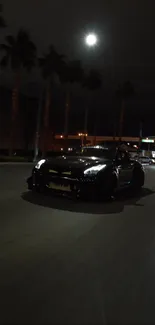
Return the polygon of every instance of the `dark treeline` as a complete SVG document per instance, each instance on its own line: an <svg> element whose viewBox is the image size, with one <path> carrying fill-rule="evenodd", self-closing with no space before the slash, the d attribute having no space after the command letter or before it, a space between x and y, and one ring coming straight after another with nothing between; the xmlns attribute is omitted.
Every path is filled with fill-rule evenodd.
<svg viewBox="0 0 155 325"><path fill-rule="evenodd" d="M8 111L1 113L4 119L5 112L7 117L5 124L7 123L5 130L7 134L9 146L9 155L13 154L14 145L18 130L22 124L23 135L25 140L25 148L31 138L32 139L36 129L37 114L39 114L39 106L41 114L38 127L38 131L42 130L43 153L46 154L46 146L49 128L53 130L53 133L61 131L66 139L69 131L76 134L80 129L86 133L90 131L104 133L100 119L106 118L106 113L104 109L96 110L96 98L102 88L102 84L103 76L96 70L85 71L81 61L77 60L72 61L63 54L59 53L51 43L45 54L39 58L37 54L37 48L30 35L26 30L20 28L16 35L7 35L0 46L0 51L1 57L0 66L4 71L8 66L13 71L14 79L14 84L10 95L4 100L4 88L1 89L0 110L3 111L3 106L8 107ZM123 131L126 100L134 95L134 88L130 82L126 82L124 85L120 85L113 96L116 103L116 107L118 106L109 122L109 132L121 138ZM34 97L28 98L28 96L22 97L20 91L24 68L30 75L33 68L39 69L42 80L42 85L37 98ZM72 124L72 106L77 106L76 113L80 118L76 119L82 121L79 126L74 122ZM0 20L0 30L7 28L7 23L3 17L1 7ZM73 94L74 83L80 87L79 93ZM84 108L82 112L79 107L82 100ZM4 124L1 120L1 129ZM56 111L53 107L56 106Z"/></svg>

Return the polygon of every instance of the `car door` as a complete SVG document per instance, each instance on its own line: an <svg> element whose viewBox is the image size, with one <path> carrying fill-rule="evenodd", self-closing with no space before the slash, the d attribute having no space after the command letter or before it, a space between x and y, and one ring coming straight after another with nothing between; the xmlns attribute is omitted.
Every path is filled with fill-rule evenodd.
<svg viewBox="0 0 155 325"><path fill-rule="evenodd" d="M119 187L124 187L130 184L130 183L132 179L133 170L134 166L134 162L131 161L129 156L127 152L119 151L118 150L116 158L116 162L118 174Z"/></svg>

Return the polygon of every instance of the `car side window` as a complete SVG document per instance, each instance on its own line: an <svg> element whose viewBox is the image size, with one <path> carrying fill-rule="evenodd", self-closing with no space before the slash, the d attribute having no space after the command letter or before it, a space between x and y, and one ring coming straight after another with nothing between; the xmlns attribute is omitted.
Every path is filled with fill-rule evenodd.
<svg viewBox="0 0 155 325"><path fill-rule="evenodd" d="M130 158L128 153L126 152L122 152L122 163L124 164L128 164L130 162Z"/></svg>
<svg viewBox="0 0 155 325"><path fill-rule="evenodd" d="M121 152L118 150L116 154L116 162L118 165L122 163L122 159Z"/></svg>
<svg viewBox="0 0 155 325"><path fill-rule="evenodd" d="M130 158L127 152L123 151L118 150L120 151L117 152L116 159L117 164L125 164L129 163L130 159Z"/></svg>

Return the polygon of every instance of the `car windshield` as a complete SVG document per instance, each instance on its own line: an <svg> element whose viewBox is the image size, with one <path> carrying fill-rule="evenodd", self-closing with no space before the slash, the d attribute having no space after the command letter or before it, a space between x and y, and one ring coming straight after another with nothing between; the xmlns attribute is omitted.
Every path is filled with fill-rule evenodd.
<svg viewBox="0 0 155 325"><path fill-rule="evenodd" d="M80 155L90 157L98 157L108 159L110 160L115 158L115 154L114 151L107 149L95 147L86 147L81 149Z"/></svg>

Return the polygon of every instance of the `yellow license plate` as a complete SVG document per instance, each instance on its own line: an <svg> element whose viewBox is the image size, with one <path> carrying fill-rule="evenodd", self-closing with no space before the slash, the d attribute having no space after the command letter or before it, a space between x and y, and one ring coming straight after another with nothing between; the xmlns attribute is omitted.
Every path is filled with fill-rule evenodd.
<svg viewBox="0 0 155 325"><path fill-rule="evenodd" d="M52 181L51 184L50 182L48 187L55 190L67 191L67 192L71 191L70 187L68 184L67 186L53 183Z"/></svg>

